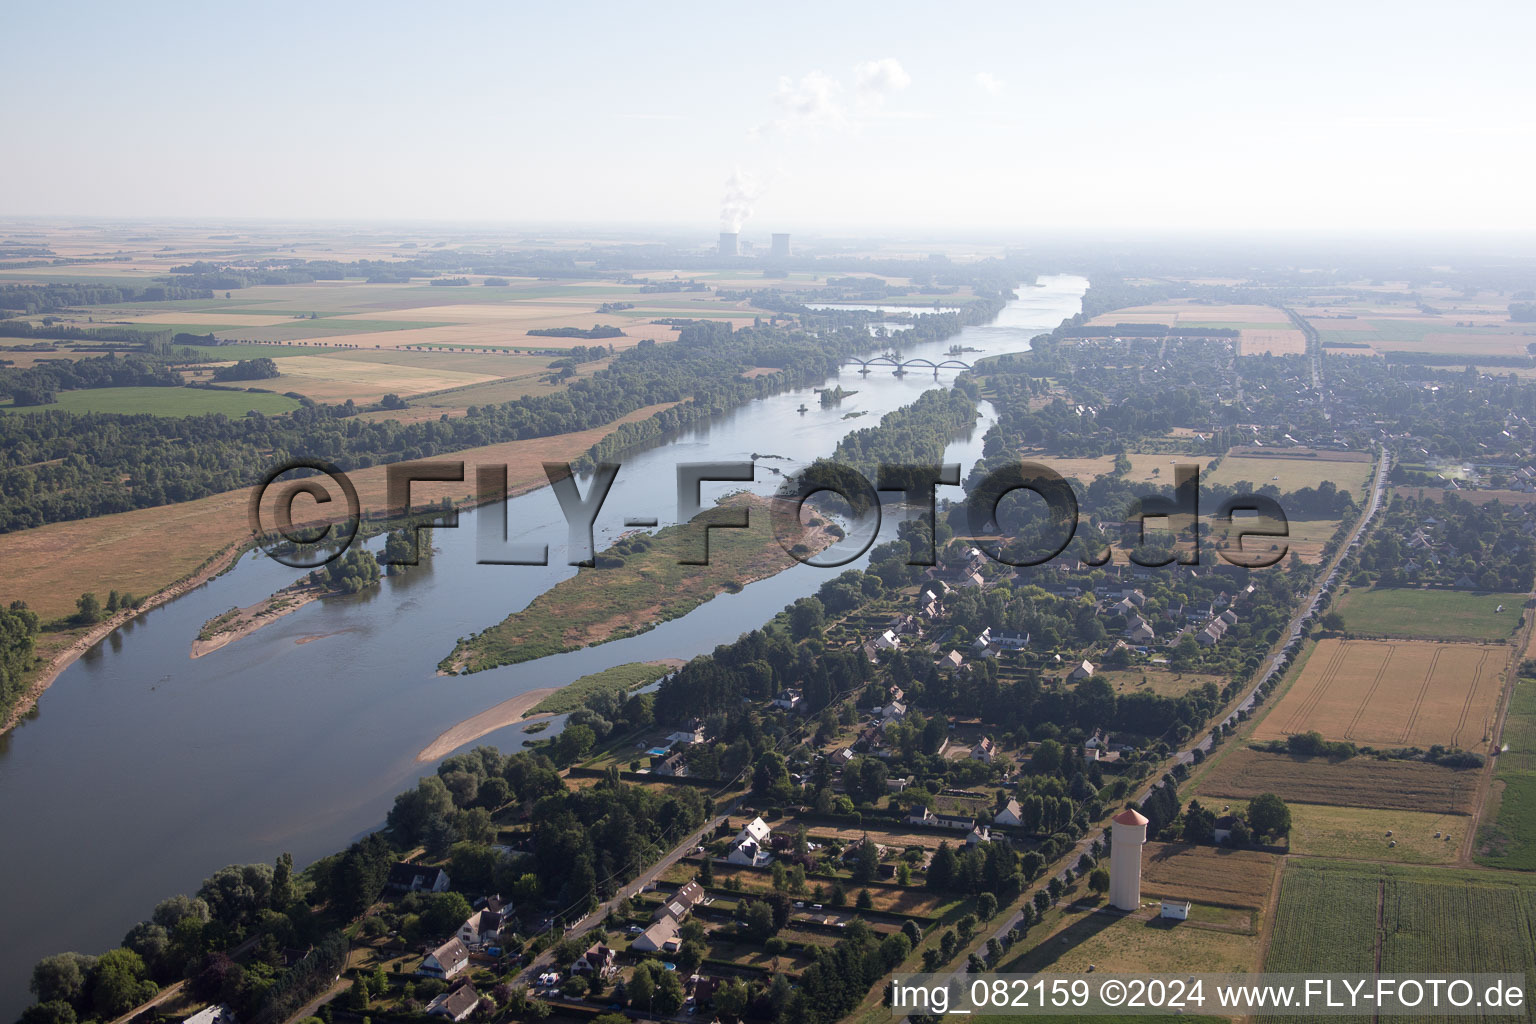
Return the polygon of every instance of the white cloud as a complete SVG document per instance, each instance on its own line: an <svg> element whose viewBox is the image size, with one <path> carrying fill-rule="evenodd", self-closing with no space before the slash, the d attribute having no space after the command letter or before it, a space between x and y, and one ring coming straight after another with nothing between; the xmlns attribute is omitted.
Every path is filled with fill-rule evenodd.
<svg viewBox="0 0 1536 1024"><path fill-rule="evenodd" d="M988 72L978 72L971 77L976 86L991 95L996 96L1001 93L1004 83L1000 79Z"/></svg>
<svg viewBox="0 0 1536 1024"><path fill-rule="evenodd" d="M774 101L784 112L782 116L763 123L751 129L750 134L754 135L788 132L804 127L835 126L845 122L845 113L840 97L843 90L841 83L819 71L810 71L797 81L781 75Z"/></svg>
<svg viewBox="0 0 1536 1024"><path fill-rule="evenodd" d="M890 95L905 89L911 82L911 78L896 58L889 57L863 62L855 67L855 91L860 104L877 105Z"/></svg>

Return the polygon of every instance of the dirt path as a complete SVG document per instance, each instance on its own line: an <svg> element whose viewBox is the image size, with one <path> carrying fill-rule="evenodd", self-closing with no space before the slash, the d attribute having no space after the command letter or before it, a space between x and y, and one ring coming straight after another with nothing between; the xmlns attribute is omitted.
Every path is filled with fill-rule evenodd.
<svg viewBox="0 0 1536 1024"><path fill-rule="evenodd" d="M223 572L247 549L245 544L229 546L217 555L202 569L189 578L174 584L143 600L137 608L117 613L94 626L69 646L56 654L37 675L0 725L0 734L9 731L31 712L40 697L64 670L86 652L130 620L197 588Z"/></svg>

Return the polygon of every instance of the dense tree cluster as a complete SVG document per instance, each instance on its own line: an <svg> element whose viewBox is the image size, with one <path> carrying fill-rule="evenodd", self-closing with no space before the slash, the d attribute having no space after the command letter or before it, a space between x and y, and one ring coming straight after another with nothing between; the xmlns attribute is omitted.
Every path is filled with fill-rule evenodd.
<svg viewBox="0 0 1536 1024"><path fill-rule="evenodd" d="M25 690L25 674L33 666L35 642L40 626L38 616L28 608L24 602L15 601L7 608L0 608L0 719L4 718Z"/></svg>
<svg viewBox="0 0 1536 1024"><path fill-rule="evenodd" d="M181 377L163 364L134 355L123 358L108 355L71 361L60 360L40 363L26 369L0 368L0 397L10 396L17 406L44 404L54 401L54 392L81 389L134 386L181 386Z"/></svg>
<svg viewBox="0 0 1536 1024"><path fill-rule="evenodd" d="M77 282L40 285L0 285L0 310L10 310L29 315L59 311L71 307L136 302L161 302L213 298L209 287L179 282L172 284L159 284L140 287L104 285Z"/></svg>
<svg viewBox="0 0 1536 1024"><path fill-rule="evenodd" d="M237 381L267 379L279 376L280 372L274 359L263 357L259 357L247 360L243 359L230 365L218 367L213 371L213 380L218 381Z"/></svg>

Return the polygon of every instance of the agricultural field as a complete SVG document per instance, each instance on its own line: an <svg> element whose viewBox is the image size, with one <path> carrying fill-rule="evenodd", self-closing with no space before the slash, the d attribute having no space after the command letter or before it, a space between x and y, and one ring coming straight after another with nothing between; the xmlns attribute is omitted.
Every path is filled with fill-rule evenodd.
<svg viewBox="0 0 1536 1024"><path fill-rule="evenodd" d="M304 355L284 358L277 363L281 376L262 381L262 385L278 392L297 392L318 402L343 405L349 399L361 404L375 403L385 394L393 393L405 398L419 394L484 383L497 379L496 375L426 367L410 367L330 356Z"/></svg>
<svg viewBox="0 0 1536 1024"><path fill-rule="evenodd" d="M1530 870L1536 870L1536 680L1523 677L1515 682L1500 739L1503 750L1497 757L1495 775L1474 854L1476 861L1490 866Z"/></svg>
<svg viewBox="0 0 1536 1024"><path fill-rule="evenodd" d="M1306 355L1306 336L1301 330L1293 328L1262 329L1246 327L1241 329L1238 350L1241 356L1272 355L1279 356Z"/></svg>
<svg viewBox="0 0 1536 1024"><path fill-rule="evenodd" d="M1479 593L1457 590L1371 587L1349 590L1337 607L1345 618L1345 627L1350 633L1376 636L1447 640L1502 640L1512 635L1520 623L1527 597L1516 593Z"/></svg>
<svg viewBox="0 0 1536 1024"><path fill-rule="evenodd" d="M146 413L158 416L173 417L220 413L230 417L242 417L251 411L272 415L282 414L299 407L299 402L282 394L239 390L178 387L116 387L60 391L54 403L22 407L14 411L26 413L59 410L74 413ZM0 408L9 411L13 408L8 400L0 404Z"/></svg>
<svg viewBox="0 0 1536 1024"><path fill-rule="evenodd" d="M1315 861L1291 859L1284 875L1274 933L1263 968L1271 972L1327 971L1356 973L1476 972L1533 974L1536 970L1533 947L1518 937L1528 936L1536 913L1536 879L1510 873Z"/></svg>
<svg viewBox="0 0 1536 1024"><path fill-rule="evenodd" d="M1187 899L1198 904L1263 908L1268 902L1279 860L1275 855L1259 851L1230 849L1216 846L1149 842L1143 847L1142 897Z"/></svg>
<svg viewBox="0 0 1536 1024"><path fill-rule="evenodd" d="M1473 820L1466 816L1377 808L1350 808L1291 802L1292 828L1288 838L1290 853L1299 855L1409 864L1438 864L1454 862L1460 852L1462 843Z"/></svg>
<svg viewBox="0 0 1536 1024"><path fill-rule="evenodd" d="M1261 488L1270 484L1285 492L1316 487L1324 481L1332 481L1338 489L1362 497L1372 473L1373 463L1367 454L1363 458L1307 457L1284 455L1271 456L1234 453L1228 454L1207 478L1210 484L1232 487L1244 481Z"/></svg>
<svg viewBox="0 0 1536 1024"><path fill-rule="evenodd" d="M1413 312L1376 309L1350 320L1308 314L1308 320L1317 329L1324 345L1368 346L1371 353L1404 352L1445 354L1454 365L1462 356L1473 362L1480 355L1525 356L1529 354L1528 345L1536 342L1536 327L1510 322L1506 314L1450 313L1438 316ZM1333 353L1353 349L1332 349ZM1389 311L1396 315L1378 315Z"/></svg>
<svg viewBox="0 0 1536 1024"><path fill-rule="evenodd" d="M1286 801L1349 807L1385 808L1467 815L1473 809L1479 773L1476 769L1455 769L1422 762L1356 757L1341 761L1264 752L1246 746L1226 751L1200 780L1198 791L1202 797L1220 797L1243 800L1271 791Z"/></svg>
<svg viewBox="0 0 1536 1024"><path fill-rule="evenodd" d="M1162 324L1172 327L1217 327L1274 331L1291 328L1291 321L1281 309L1271 306L1240 304L1223 304L1176 299L1163 302L1117 309L1094 317L1089 323L1093 326L1112 326L1123 323Z"/></svg>
<svg viewBox="0 0 1536 1024"><path fill-rule="evenodd" d="M1368 641L1322 639L1297 679L1251 735L1254 740L1282 739L1289 735L1316 730L1327 739L1385 748L1441 744L1486 752L1509 652L1506 646L1408 641Z"/></svg>

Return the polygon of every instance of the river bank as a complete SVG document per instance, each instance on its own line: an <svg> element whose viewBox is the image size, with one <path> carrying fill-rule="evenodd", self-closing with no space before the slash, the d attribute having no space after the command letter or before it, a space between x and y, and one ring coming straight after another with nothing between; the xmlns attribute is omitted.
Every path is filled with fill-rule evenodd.
<svg viewBox="0 0 1536 1024"><path fill-rule="evenodd" d="M322 602L259 631L227 655L189 660L186 645L211 615L256 603L302 574L265 557L241 557L232 570L107 637L62 672L35 718L0 740L0 801L10 825L0 843L0 869L30 881L10 898L0 936L11 956L0 967L0 1020L20 1014L33 961L61 950L108 950L165 895L190 891L221 864L270 862L287 851L299 866L332 854L381 823L394 797L434 766L415 757L447 730L513 697L628 664L699 656L738 638L863 558L836 569L801 567L714 597L680 618L611 643L452 679L435 678L438 661L454 644L576 573L563 556L568 525L536 459L575 446L571 437L497 449L484 460L508 462L514 480L531 461L539 486L501 508L462 514L459 530L437 529L431 562L345 601ZM666 525L676 504L676 467L680 462L743 461L766 451L785 458L760 463L754 490L771 494L782 483L767 467L791 471L832 454L843 435L948 383L929 374L846 373L773 394L630 450L593 529L598 551L628 532L624 516L658 514ZM903 353L940 361L950 344L965 343L996 355L1019 350L1079 310L1083 280L1062 277L1049 289L1027 288L996 324L967 328L962 337L914 345ZM80 591L119 586L122 534L86 554L40 546L55 531L43 526L22 558L34 582L68 594L67 612ZM522 539L551 544L549 566L480 565L475 537L481 514L505 515ZM983 423L946 450L944 461L970 466L981 454ZM837 410L821 410L809 389L838 382L861 391ZM196 530L188 503L162 508L162 531ZM506 750L520 748L527 719L478 739ZM93 879L91 914L58 914L78 890L80 878ZM414 496L463 498L469 486L417 486ZM78 580L50 567L70 558L97 568ZM197 539L197 557L160 580L184 575L218 549ZM100 836L112 835L114 870L100 872ZM357 475L365 508L378 508L365 485L374 468ZM557 734L563 720L556 715L542 736ZM0 541L0 558L19 553Z"/></svg>
<svg viewBox="0 0 1536 1024"><path fill-rule="evenodd" d="M39 699L64 670L84 654L130 621L201 586L230 568L246 549L248 545L234 545L221 552L193 575L147 597L135 607L112 615L89 629L65 648L53 655L37 674L0 724L0 735L9 732L33 711Z"/></svg>

